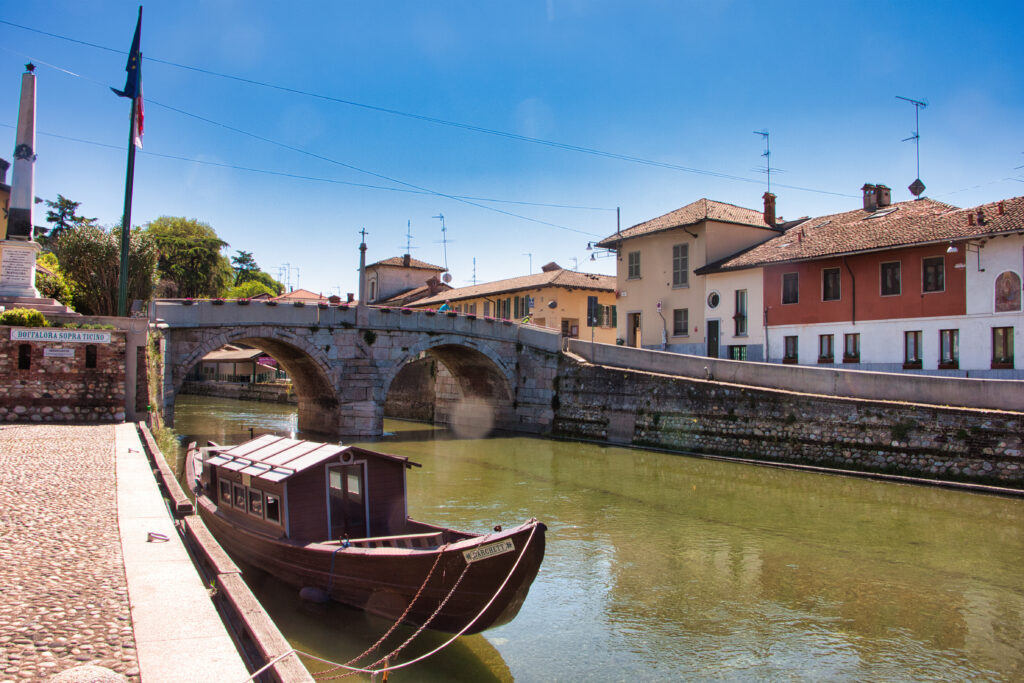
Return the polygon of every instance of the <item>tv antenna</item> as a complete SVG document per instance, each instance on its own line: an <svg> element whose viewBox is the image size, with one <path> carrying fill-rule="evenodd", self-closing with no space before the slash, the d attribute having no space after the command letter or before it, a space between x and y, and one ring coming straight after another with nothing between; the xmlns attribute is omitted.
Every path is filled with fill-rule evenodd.
<svg viewBox="0 0 1024 683"><path fill-rule="evenodd" d="M578 263L578 258L574 256L570 258L574 261L573 271L578 271L579 268Z"/></svg>
<svg viewBox="0 0 1024 683"><path fill-rule="evenodd" d="M473 263L472 278L466 282L470 282L473 286L477 284L476 267L476 257L472 258Z"/></svg>
<svg viewBox="0 0 1024 683"><path fill-rule="evenodd" d="M441 220L441 226L442 238L441 242L443 246L444 264L445 271L448 271L447 252L447 246L445 218L442 212L438 215L432 217Z"/></svg>
<svg viewBox="0 0 1024 683"><path fill-rule="evenodd" d="M927 106L927 102L916 100L901 96L895 96L899 99L909 102L915 106L915 129L911 136L903 139L904 142L912 140L915 142L916 164L917 173L915 181L908 188L915 197L918 199L925 189L925 186L920 179L919 132L919 111Z"/></svg>
<svg viewBox="0 0 1024 683"><path fill-rule="evenodd" d="M405 254L411 254L411 237L412 239L411 230L411 220L407 220L406 246L405 249L406 249Z"/></svg>
<svg viewBox="0 0 1024 683"><path fill-rule="evenodd" d="M773 171L780 171L781 169L774 168L770 164L771 151L770 150L770 132L766 129L762 131L753 131L753 134L762 136L765 146L765 151L760 155L765 158L765 167L762 169L753 169L759 172L765 173L767 177L767 192L771 191L770 183L771 173Z"/></svg>
<svg viewBox="0 0 1024 683"><path fill-rule="evenodd" d="M529 269L528 273L532 275L532 253L525 253L521 254L524 255L528 257L529 261Z"/></svg>

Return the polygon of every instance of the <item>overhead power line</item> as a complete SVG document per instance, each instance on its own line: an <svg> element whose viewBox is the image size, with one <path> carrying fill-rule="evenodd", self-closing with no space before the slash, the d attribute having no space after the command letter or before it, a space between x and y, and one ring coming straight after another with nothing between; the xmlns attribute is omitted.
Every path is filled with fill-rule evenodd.
<svg viewBox="0 0 1024 683"><path fill-rule="evenodd" d="M344 105L454 128L600 157L740 182L759 184L760 180L725 173L643 158L632 155L610 152L594 148L538 138L481 126L438 118L365 103L283 85L275 84L144 55L144 60L219 78ZM126 54L121 50L30 27L0 19L0 23L31 32L93 48L120 54ZM856 197L856 195L813 188L777 183L777 187L841 197Z"/></svg>

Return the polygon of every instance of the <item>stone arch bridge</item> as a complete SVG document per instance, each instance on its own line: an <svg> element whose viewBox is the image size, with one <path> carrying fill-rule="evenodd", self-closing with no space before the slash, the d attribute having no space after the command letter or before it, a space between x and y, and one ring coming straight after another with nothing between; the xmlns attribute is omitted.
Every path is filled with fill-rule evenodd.
<svg viewBox="0 0 1024 683"><path fill-rule="evenodd" d="M298 429L341 436L364 437L381 435L385 400L400 373L430 358L445 368L447 383L437 394L442 421L470 420L480 426L544 433L551 430L555 380L562 342L558 332L489 318L420 310L316 304L269 304L263 301L235 302L157 300L152 310L154 326L162 332L162 416L172 426L174 401L188 373L206 354L228 343L244 343L270 354L290 376L298 401Z"/></svg>

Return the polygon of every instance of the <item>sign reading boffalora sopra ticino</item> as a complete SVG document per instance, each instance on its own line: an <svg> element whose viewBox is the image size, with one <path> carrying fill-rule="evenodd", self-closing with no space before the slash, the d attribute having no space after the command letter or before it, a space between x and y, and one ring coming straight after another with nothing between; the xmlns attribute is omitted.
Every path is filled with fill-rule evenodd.
<svg viewBox="0 0 1024 683"><path fill-rule="evenodd" d="M111 332L99 330L81 330L34 328L11 328L11 340L45 342L106 344L111 342Z"/></svg>

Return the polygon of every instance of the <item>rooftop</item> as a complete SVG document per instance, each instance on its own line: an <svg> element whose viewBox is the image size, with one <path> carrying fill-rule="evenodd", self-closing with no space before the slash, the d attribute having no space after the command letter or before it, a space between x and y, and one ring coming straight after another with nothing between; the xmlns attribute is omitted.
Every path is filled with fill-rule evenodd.
<svg viewBox="0 0 1024 683"><path fill-rule="evenodd" d="M703 198L671 212L634 226L605 238L596 244L601 248L610 248L623 239L629 239L653 233L696 224L706 220L749 226L775 231L775 229L764 222L763 212Z"/></svg>
<svg viewBox="0 0 1024 683"><path fill-rule="evenodd" d="M401 256L393 257L376 262L372 264L368 264L367 268L379 266L389 266L411 268L442 272L447 270L443 267L431 264L409 257L406 264L406 256Z"/></svg>
<svg viewBox="0 0 1024 683"><path fill-rule="evenodd" d="M899 203L871 212L862 209L807 219L776 238L697 270L697 274L754 267L768 264L821 258L929 243L951 242L1024 232L1024 197L1015 197L968 208L959 208L927 198Z"/></svg>
<svg viewBox="0 0 1024 683"><path fill-rule="evenodd" d="M458 300L546 287L554 287L608 291L615 291L616 278L612 276L584 273L556 268L544 272L465 287L452 289L437 295L416 301L416 305L440 304L447 300Z"/></svg>

